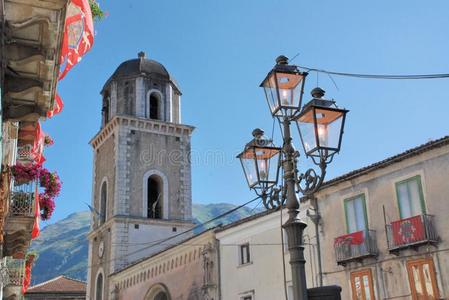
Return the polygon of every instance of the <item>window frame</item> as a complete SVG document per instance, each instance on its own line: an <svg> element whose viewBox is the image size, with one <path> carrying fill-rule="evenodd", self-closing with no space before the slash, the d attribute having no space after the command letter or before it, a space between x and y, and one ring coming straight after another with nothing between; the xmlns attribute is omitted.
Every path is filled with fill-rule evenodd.
<svg viewBox="0 0 449 300"><path fill-rule="evenodd" d="M436 273L435 265L432 257L425 257L427 258L422 258L410 260L407 261L406 264L407 275L412 296L412 300L417 300L418 298L416 294L416 286L413 280L412 267L417 265L419 267L420 279L422 280L424 276L422 268L425 264L429 265L430 274L432 283L432 288L435 293L435 299L439 299L440 297L439 289L438 284ZM421 287L427 296L427 290L424 286L423 282L420 280Z"/></svg>
<svg viewBox="0 0 449 300"><path fill-rule="evenodd" d="M347 205L348 207L348 202L352 201L357 198L362 197L363 209L364 213L365 225L365 230L368 230L369 226L368 225L368 216L367 211L366 198L365 193L361 193L344 199L344 211L345 215L346 231L347 234L353 233L354 232L349 232L349 223Z"/></svg>
<svg viewBox="0 0 449 300"><path fill-rule="evenodd" d="M239 266L244 266L252 263L251 256L250 246L249 242L241 244L240 244L238 248L238 260ZM244 252L243 252L246 247L246 253L247 261L244 261Z"/></svg>
<svg viewBox="0 0 449 300"><path fill-rule="evenodd" d="M362 294L362 299L366 299L366 293L365 288L363 284L363 276L367 275L368 277L368 281L370 289L370 296L371 300L375 300L376 298L376 294L374 288L374 279L372 273L372 269L370 268L366 268L368 269L363 269L355 271L350 273L351 295L352 300L357 300L355 282L355 278L357 277L361 278L361 287L364 294Z"/></svg>
<svg viewBox="0 0 449 300"><path fill-rule="evenodd" d="M416 179L418 183L418 188L420 200L419 200L421 208L421 214L426 214L426 208L424 196L423 187L421 176L421 175L418 174L399 181L395 182L395 185L396 199L399 211L399 216L402 220L404 218L402 212L401 202L400 199L398 186L401 184L407 183ZM407 191L410 196L410 194L409 189L407 187Z"/></svg>

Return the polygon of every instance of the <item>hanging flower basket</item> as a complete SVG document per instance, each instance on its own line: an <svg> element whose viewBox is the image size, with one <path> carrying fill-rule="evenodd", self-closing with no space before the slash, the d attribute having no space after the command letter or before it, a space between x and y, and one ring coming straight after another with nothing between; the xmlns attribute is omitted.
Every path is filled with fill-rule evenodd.
<svg viewBox="0 0 449 300"><path fill-rule="evenodd" d="M25 166L25 165L18 164L16 165L11 167L11 171L17 185L19 185L35 180L39 178L42 170L42 166L38 164L30 165Z"/></svg>
<svg viewBox="0 0 449 300"><path fill-rule="evenodd" d="M40 186L44 188L45 190L45 194L50 198L54 198L58 196L60 192L61 188L61 182L59 177L56 172L50 173L47 169L43 168L40 173L39 182L40 180Z"/></svg>
<svg viewBox="0 0 449 300"><path fill-rule="evenodd" d="M47 146L52 146L54 144L54 140L48 135L47 134L44 138L44 145Z"/></svg>
<svg viewBox="0 0 449 300"><path fill-rule="evenodd" d="M39 198L40 214L42 220L49 220L53 213L55 208L55 199L60 193L62 183L57 173L55 172L51 172L40 164L28 165L21 165L19 164L11 167L11 171L15 179L16 185L21 185L34 180L39 180L39 185L44 191L38 194Z"/></svg>
<svg viewBox="0 0 449 300"><path fill-rule="evenodd" d="M54 199L50 197L46 194L44 193L40 193L39 196L39 204L41 216L42 221L43 220L49 220L51 217L53 213L55 208L55 204Z"/></svg>

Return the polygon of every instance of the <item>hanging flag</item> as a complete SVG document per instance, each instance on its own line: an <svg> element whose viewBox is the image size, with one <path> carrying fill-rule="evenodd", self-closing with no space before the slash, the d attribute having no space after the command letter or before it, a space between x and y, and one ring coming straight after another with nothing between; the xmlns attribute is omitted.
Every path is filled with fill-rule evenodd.
<svg viewBox="0 0 449 300"><path fill-rule="evenodd" d="M62 110L64 106L63 102L61 98L57 92L56 93L55 98L55 102L52 110L51 110L47 112L47 116L48 118L52 118L54 115L59 114Z"/></svg>
<svg viewBox="0 0 449 300"><path fill-rule="evenodd" d="M25 294L29 287L31 282L31 271L32 267L35 257L33 254L31 254L26 257L26 258L24 274L22 286L22 295L26 295Z"/></svg>
<svg viewBox="0 0 449 300"><path fill-rule="evenodd" d="M61 72L59 76L59 80L63 79L69 70L80 61L83 55L90 50L94 41L94 32L92 15L89 3L89 0L70 0L68 5L62 46L60 63L61 65Z"/></svg>
<svg viewBox="0 0 449 300"><path fill-rule="evenodd" d="M33 239L37 238L40 234L40 214L39 197L39 193L37 184L36 183L35 194L35 207L34 222L32 232L32 239Z"/></svg>
<svg viewBox="0 0 449 300"><path fill-rule="evenodd" d="M358 245L362 244L365 240L364 235L364 231L360 231L356 232L348 234L335 238L334 243L335 246L337 246L345 244L354 245Z"/></svg>
<svg viewBox="0 0 449 300"><path fill-rule="evenodd" d="M34 160L37 164L41 164L46 161L44 155L43 157L43 152L45 144L45 135L41 128L41 126L39 120L36 124L35 130L35 134L33 147L31 152L34 158Z"/></svg>
<svg viewBox="0 0 449 300"><path fill-rule="evenodd" d="M422 220L421 215L408 218L399 220L391 223L393 232L393 237L395 245L405 245L424 240L425 238L425 232L424 225Z"/></svg>

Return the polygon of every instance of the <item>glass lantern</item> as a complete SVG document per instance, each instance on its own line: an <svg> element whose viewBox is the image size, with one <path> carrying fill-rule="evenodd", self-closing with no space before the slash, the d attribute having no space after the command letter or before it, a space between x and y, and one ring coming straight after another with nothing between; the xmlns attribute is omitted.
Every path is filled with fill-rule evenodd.
<svg viewBox="0 0 449 300"><path fill-rule="evenodd" d="M297 66L291 65L288 64L288 58L284 56L279 56L276 60L276 65L268 74L260 86L264 88L265 94L272 116L282 117L283 116L292 116L301 109L304 84L307 73L305 72L300 72Z"/></svg>
<svg viewBox="0 0 449 300"><path fill-rule="evenodd" d="M340 149L344 126L346 114L348 110L336 107L335 101L322 99L325 92L319 88L315 88L312 92L313 99L305 105L301 113L295 119L301 138L304 149L307 156L323 158L325 160L332 157L335 153L338 153Z"/></svg>
<svg viewBox="0 0 449 300"><path fill-rule="evenodd" d="M275 147L271 140L268 139L263 135L264 131L257 129L253 131L254 139L246 145L244 151L237 156L240 159L248 185L252 189L259 190L265 192L275 185L276 185L278 181L280 157L281 155L281 148Z"/></svg>

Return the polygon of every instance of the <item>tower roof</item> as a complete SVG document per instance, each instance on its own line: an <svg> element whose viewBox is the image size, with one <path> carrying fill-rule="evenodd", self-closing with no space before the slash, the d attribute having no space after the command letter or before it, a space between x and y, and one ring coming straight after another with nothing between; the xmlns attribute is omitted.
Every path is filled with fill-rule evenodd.
<svg viewBox="0 0 449 300"><path fill-rule="evenodd" d="M119 79L123 78L143 76L154 76L161 79L169 81L174 85L180 93L179 87L176 81L169 73L165 67L160 63L154 60L147 58L145 52L138 52L138 58L128 60L120 64L113 74L107 81L103 88L103 90L110 81Z"/></svg>

